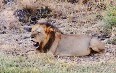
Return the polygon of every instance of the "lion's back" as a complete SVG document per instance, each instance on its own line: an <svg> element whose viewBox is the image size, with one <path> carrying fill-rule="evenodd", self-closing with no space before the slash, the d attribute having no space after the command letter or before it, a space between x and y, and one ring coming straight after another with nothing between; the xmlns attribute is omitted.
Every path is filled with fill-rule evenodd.
<svg viewBox="0 0 116 73"><path fill-rule="evenodd" d="M71 55L78 56L82 55L80 56L84 55L88 55L90 52L89 46L90 44L91 37L84 35L80 36L82 35L75 35L77 36L71 35L65 35L61 37L61 42L60 40L59 44L57 48L57 51L60 55L61 53Z"/></svg>

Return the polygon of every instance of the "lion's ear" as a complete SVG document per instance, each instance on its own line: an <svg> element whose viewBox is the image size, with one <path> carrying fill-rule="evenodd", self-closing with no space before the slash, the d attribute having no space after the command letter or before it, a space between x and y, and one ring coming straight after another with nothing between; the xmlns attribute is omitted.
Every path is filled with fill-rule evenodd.
<svg viewBox="0 0 116 73"><path fill-rule="evenodd" d="M47 33L55 31L54 30L54 29L50 27L49 26L46 30Z"/></svg>
<svg viewBox="0 0 116 73"><path fill-rule="evenodd" d="M54 32L54 29L50 27L48 27L47 30L48 31L52 32L53 30Z"/></svg>

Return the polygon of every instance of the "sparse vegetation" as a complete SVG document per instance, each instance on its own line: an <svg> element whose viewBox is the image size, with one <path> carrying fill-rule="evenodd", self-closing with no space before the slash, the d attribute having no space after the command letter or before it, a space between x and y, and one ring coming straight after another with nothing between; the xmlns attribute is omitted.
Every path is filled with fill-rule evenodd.
<svg viewBox="0 0 116 73"><path fill-rule="evenodd" d="M106 24L106 28L113 29L111 28L115 26L116 28L116 6L110 6L106 9L108 10L106 11L104 16L104 20Z"/></svg>
<svg viewBox="0 0 116 73"><path fill-rule="evenodd" d="M28 8L32 9L34 12L37 8L39 12L37 13L39 19L38 20L40 19L41 15L44 15L44 12L40 14L41 8L42 7L48 7L48 11L52 11L51 14L53 11L53 17L49 17L49 22L53 24L53 26L55 26L65 34L85 34L88 30L89 35L97 33L96 35L103 34L98 32L104 27L100 26L102 25L101 21L104 20L105 24L103 25L107 26L104 28L108 30L103 32L109 32L108 34L104 35L104 36L110 35L112 30L113 29L111 28L116 26L116 5L114 5L116 0L111 0L113 5L112 6L108 5L105 3L110 2L110 0L81 0L84 2L81 4L79 4L78 0L0 0L0 57L0 73L115 73L116 71L116 40L115 38L110 40L108 44L107 42L109 41L104 41L106 44L106 49L104 53L97 54L81 57L54 57L44 54L42 54L36 53L35 47L32 44L32 42L30 38L30 32L24 31L26 29L23 29L25 25L30 27L30 20L35 21L35 17L31 17L30 12L29 14L27 9L26 14L25 10L20 12L23 12L24 12L24 16L23 13L22 13L18 15L23 17L20 18L22 19L26 17L26 19L24 19L24 22L28 22L27 23L22 23L13 15L15 11L20 10L18 11ZM46 13L47 12L45 8L43 8L45 11L45 14L48 14L48 16L45 15L45 18L48 19L50 12ZM106 40L109 39L109 36L106 38L107 37L103 38ZM103 14L102 16L102 12L104 12L105 10L105 15ZM11 3L9 2L14 2L15 3ZM32 14L35 15L37 15L36 14Z"/></svg>
<svg viewBox="0 0 116 73"><path fill-rule="evenodd" d="M112 31L115 29L112 29L116 27L116 6L110 5L109 5L104 13L103 18L104 24L105 22L104 26L104 30L106 33L111 35L111 38L109 41L111 44L115 44L115 40L113 36L112 38L113 35L116 35L115 33L116 31Z"/></svg>
<svg viewBox="0 0 116 73"><path fill-rule="evenodd" d="M35 9L33 12L33 9L23 8L25 9L17 9L14 13L14 14L18 19L19 21L24 23L31 22L29 23L34 24L38 22L36 21L42 18L48 18L52 16L51 11L52 13L52 10L46 6L47 7L42 7L39 9Z"/></svg>
<svg viewBox="0 0 116 73"><path fill-rule="evenodd" d="M61 60L58 61L58 60L52 57L48 57L47 55L40 56L38 57L37 55L36 59L34 56L34 58L32 57L27 59L26 57L20 56L14 56L16 57L10 56L12 55L7 56L4 54L5 55L1 55L0 62L0 72L3 73L115 73L116 62L115 61L101 62L91 63L85 64L87 63L80 64L76 64L76 63L72 61L73 62L68 62Z"/></svg>

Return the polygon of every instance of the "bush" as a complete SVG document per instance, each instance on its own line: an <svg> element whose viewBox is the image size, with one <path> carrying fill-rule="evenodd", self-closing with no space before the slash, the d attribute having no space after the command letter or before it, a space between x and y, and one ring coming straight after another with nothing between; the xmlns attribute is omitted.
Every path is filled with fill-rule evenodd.
<svg viewBox="0 0 116 73"><path fill-rule="evenodd" d="M104 17L103 16L104 19L105 25L106 23L105 27L108 28L113 29L111 28L116 26L116 6L109 6L106 11Z"/></svg>

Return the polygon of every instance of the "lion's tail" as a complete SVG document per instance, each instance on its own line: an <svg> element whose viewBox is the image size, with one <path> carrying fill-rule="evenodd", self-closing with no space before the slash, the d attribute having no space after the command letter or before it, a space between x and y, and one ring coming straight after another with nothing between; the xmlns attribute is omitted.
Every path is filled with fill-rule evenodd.
<svg viewBox="0 0 116 73"><path fill-rule="evenodd" d="M100 52L104 50L105 48L105 43L101 42L98 38L94 37L93 37L90 42L90 47L93 51Z"/></svg>

